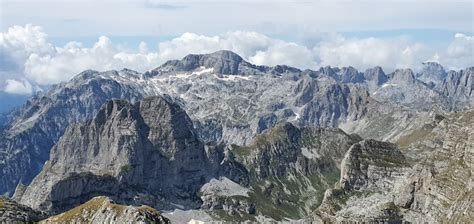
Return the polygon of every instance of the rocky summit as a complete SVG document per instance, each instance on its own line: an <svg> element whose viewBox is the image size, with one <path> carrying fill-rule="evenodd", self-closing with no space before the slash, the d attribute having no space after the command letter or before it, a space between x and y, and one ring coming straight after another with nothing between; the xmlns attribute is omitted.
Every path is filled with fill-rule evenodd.
<svg viewBox="0 0 474 224"><path fill-rule="evenodd" d="M163 208L172 203L181 204L191 208L196 198L193 194L212 172L208 168L212 164L208 163L204 144L199 141L194 133L191 120L179 106L162 97L151 97L133 104L121 100L109 101L103 106L94 119L80 125L71 126L60 139L51 151L50 159L45 165L42 171L27 188L15 195L21 203L27 204L34 208L52 212L63 211L87 200L92 196L104 195L109 196L117 201L135 201L140 204L146 203L162 204ZM166 198L166 202L160 202Z"/></svg>
<svg viewBox="0 0 474 224"><path fill-rule="evenodd" d="M7 195L0 200L0 222L85 223L175 223L218 222L363 223L424 223L467 223L474 218L472 178L474 160L473 67L454 71L445 71L442 65L427 61L420 72L405 68L387 72L378 66L362 72L352 67L324 67L317 70L303 70L283 65L270 67L251 64L229 50L209 54L189 55L180 60L171 60L144 74L130 70L100 72L89 70L32 97L21 107L2 118L0 141L0 193Z"/></svg>
<svg viewBox="0 0 474 224"><path fill-rule="evenodd" d="M170 222L168 219L162 216L154 209L148 206L142 206L138 207L132 206L127 206L115 203L106 197L100 196L99 197L95 197L83 204L63 213L48 218L39 222L40 224L59 223L141 223L145 224L150 223L169 224Z"/></svg>

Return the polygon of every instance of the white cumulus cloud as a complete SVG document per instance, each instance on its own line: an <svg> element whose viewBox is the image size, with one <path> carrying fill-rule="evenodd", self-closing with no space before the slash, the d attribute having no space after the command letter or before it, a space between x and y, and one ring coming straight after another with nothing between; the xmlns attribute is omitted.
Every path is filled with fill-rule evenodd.
<svg viewBox="0 0 474 224"><path fill-rule="evenodd" d="M234 31L236 32L228 32L222 35L216 36L209 36L199 35L192 33L186 33L170 41L163 42L159 44L159 54L162 61L172 59L180 58L190 53L197 54L210 53L219 50L230 50L238 54L253 63L261 65L273 65L284 64L292 66L307 68L309 67L314 68L315 64L312 60L312 55L311 50L304 46L293 43L271 38L262 34L254 32Z"/></svg>
<svg viewBox="0 0 474 224"><path fill-rule="evenodd" d="M449 68L454 69L460 69L466 66L474 66L474 36L470 36L460 33L454 35L454 39L449 46L447 50L447 55L443 58L441 56L441 63L445 63Z"/></svg>
<svg viewBox="0 0 474 224"><path fill-rule="evenodd" d="M463 34L456 34L448 48L443 52L437 52L420 43L414 42L405 37L379 38L347 38L337 34L314 39L320 39L311 45L287 41L270 37L256 32L236 31L210 36L191 33L185 33L178 37L158 43L158 51L150 51L146 43L142 42L134 49L127 48L113 42L106 36L99 37L96 43L91 46L86 46L78 42L70 42L62 46L56 46L49 42L41 27L30 25L24 26L15 26L0 34L0 89L9 93L26 94L33 92L41 85L48 85L68 80L83 70L90 69L102 71L106 70L128 68L142 72L152 69L171 59L179 59L188 54L196 54L209 53L219 50L230 50L235 52L252 63L273 66L279 64L284 64L304 69L316 69L321 66L353 66L361 70L376 66L381 66L388 72L396 68L417 68L423 61L436 59L448 68L454 68L459 69L473 65L473 55L474 37Z"/></svg>
<svg viewBox="0 0 474 224"><path fill-rule="evenodd" d="M56 83L67 80L82 71L88 69L93 69L101 71L106 70L128 68L144 71L158 66L159 63L157 53L135 52L131 52L127 49L123 49L117 45L113 44L108 37L101 36L91 48L83 47L81 43L71 42L62 47L56 47L53 53L46 55L31 54L26 61L24 70L27 78L44 85ZM141 51L146 50L144 45L140 44Z"/></svg>
<svg viewBox="0 0 474 224"><path fill-rule="evenodd" d="M376 66L380 66L389 71L398 68L416 68L424 61L433 56L429 49L421 44L412 42L407 39L402 37L386 39L374 38L373 37L360 39L355 38L349 39L342 37L332 40L323 42L315 48L321 65L342 66L346 66L350 65L360 69L365 69Z"/></svg>
<svg viewBox="0 0 474 224"><path fill-rule="evenodd" d="M53 46L47 42L47 34L43 32L41 26L35 26L28 24L24 26L15 26L11 27L4 33L0 33L0 48L3 50L8 50L11 55L18 57L25 57L32 53L43 54L47 54L53 51Z"/></svg>
<svg viewBox="0 0 474 224"><path fill-rule="evenodd" d="M13 94L28 95L32 93L33 92L33 88L31 84L26 80L25 79L19 80L21 81L10 79L8 79L4 82L6 82L6 85L4 89L5 92Z"/></svg>

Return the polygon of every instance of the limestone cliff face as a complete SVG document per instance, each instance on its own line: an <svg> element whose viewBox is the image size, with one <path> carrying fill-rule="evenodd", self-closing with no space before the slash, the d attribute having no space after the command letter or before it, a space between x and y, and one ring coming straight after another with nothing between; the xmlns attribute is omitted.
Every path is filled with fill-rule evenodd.
<svg viewBox="0 0 474 224"><path fill-rule="evenodd" d="M236 147L233 151L236 155L238 161L241 161L250 171L250 177L256 180L272 177L278 177L285 176L292 172L300 172L305 175L309 175L319 172L338 170L340 162L344 154L352 144L360 140L359 136L350 136L337 129L299 128L290 123L282 123L271 129L267 132L256 137L249 146L241 147Z"/></svg>
<svg viewBox="0 0 474 224"><path fill-rule="evenodd" d="M375 91L386 82L389 78L384 72L382 68L378 66L376 66L376 67L368 69L364 72L364 76L367 81L367 86L369 91L372 93Z"/></svg>
<svg viewBox="0 0 474 224"><path fill-rule="evenodd" d="M137 205L146 204L161 209L185 208L223 211L227 215L239 215L243 219L267 216L277 220L302 218L313 212L322 200L324 190L339 182L327 195L327 201L336 198L338 202L327 212L330 221L410 220L427 220L438 223L444 218L461 222L471 217L472 185L472 119L464 112L447 116L448 111L463 111L473 103L473 67L444 74L441 65L425 64L429 67L417 75L409 69L402 69L386 75L379 66L362 73L351 67L339 68L324 67L316 71L298 69L282 65L271 67L253 65L232 52L220 51L203 55L189 55L180 60L174 60L143 74L129 70L99 72L88 70L73 78L31 98L22 108L10 114L0 128L0 194L11 194L17 186L14 200L51 213L57 213L81 204L98 195L105 195L118 202ZM396 142L402 150L391 144L369 140L364 141L359 137ZM36 177L26 189L19 183L28 184ZM329 203L323 203L321 210Z"/></svg>
<svg viewBox="0 0 474 224"><path fill-rule="evenodd" d="M51 151L51 158L42 171L19 197L21 202L35 208L54 212L61 211L76 204L81 203L95 195L109 195L118 200L141 202L155 204L159 200L166 198L175 203L187 200L186 206L193 206L194 194L207 178L208 172L207 156L202 143L198 140L193 131L191 122L186 113L168 99L161 97L153 97L133 104L123 101L111 101L105 104L94 119L83 124L73 126L66 131L64 135Z"/></svg>
<svg viewBox="0 0 474 224"><path fill-rule="evenodd" d="M340 184L343 189L347 191L357 190L378 191L386 191L393 187L389 178L396 178L403 175L404 169L408 164L403 154L398 150L396 145L391 143L375 141L376 140L366 140L353 145L346 154L341 164L341 177Z"/></svg>
<svg viewBox="0 0 474 224"><path fill-rule="evenodd" d="M240 212L244 217L249 214L269 217L275 220L293 219L297 220L304 218L321 203L324 190L336 182L339 175L339 165L345 153L350 146L361 139L355 135L349 135L338 129L329 129L305 127L299 128L290 123L281 123L254 138L248 146L232 146L231 152L235 158L234 160L242 164L248 172L249 182L247 189L238 190L239 194L229 194L225 195L209 192L207 188L202 190L203 200L206 206L213 208L241 207ZM224 189L229 189L232 185L226 184ZM229 212L228 215L235 217L235 213ZM222 180L220 185L227 183ZM235 186L231 189L240 189Z"/></svg>
<svg viewBox="0 0 474 224"><path fill-rule="evenodd" d="M370 107L375 107L376 103L370 97L368 91L364 87L357 85L339 85L336 80L323 76L314 79L309 77L304 77L298 81L293 91L296 96L294 103L295 106L300 108L296 119L300 126L309 126L336 127L345 121L357 120L365 116Z"/></svg>
<svg viewBox="0 0 474 224"><path fill-rule="evenodd" d="M48 92L41 93L29 99L23 107L12 114L9 120L0 131L0 193L12 194L18 183L29 184L49 158L51 148L64 133L66 128L74 123L81 122L94 118L104 102L119 99L135 102L149 96L171 95L192 119L199 137L209 142L223 142L242 145L248 144L253 137L280 122L289 121L296 121L302 124L335 127L346 119L362 117L365 106L364 92L352 92L347 83L338 82L339 77L331 77L312 71L303 72L298 69L283 65L272 67L253 65L234 53L227 51L220 51L211 54L199 55L189 55L180 60L169 61L156 69L143 74L129 70L99 72L90 70L84 71L71 80L52 87ZM349 77L346 81L357 80L362 75L353 68L341 70L341 75ZM363 100L353 102L360 94ZM352 112L353 107L358 110Z"/></svg>
<svg viewBox="0 0 474 224"><path fill-rule="evenodd" d="M134 90L129 86L123 86L116 80L92 79L98 75L97 71L88 70L79 74L73 79L66 83L62 83L52 87L48 93L39 93L28 100L20 109L13 112L10 119L4 130L0 130L0 179L0 191L3 195L6 191L10 196L18 183L27 184L40 172L45 161L49 159L50 150L62 135L68 126L76 122L82 122L86 119L91 119L98 111L103 103L112 99L123 99L132 100L144 98L142 94Z"/></svg>
<svg viewBox="0 0 474 224"><path fill-rule="evenodd" d="M418 74L417 73L416 78L420 80L433 87L440 84L441 83L446 79L447 75L446 71L444 70L443 66L438 63L434 62L426 62L422 63L423 67L422 71Z"/></svg>
<svg viewBox="0 0 474 224"><path fill-rule="evenodd" d="M453 106L459 110L466 106L466 101L468 105L474 105L474 67L470 67L459 71L449 71L445 80L436 87L439 91L452 99Z"/></svg>
<svg viewBox="0 0 474 224"><path fill-rule="evenodd" d="M356 135L348 135L339 129L299 128L290 123L282 123L255 138L249 146L228 146L209 144L204 144L197 138L190 119L180 107L167 97L151 97L133 104L125 101L117 100L106 102L93 120L69 127L64 135L51 151L51 158L40 173L27 188L19 187L14 196L16 200L33 208L56 214L83 203L96 196L104 195L120 203L136 205L146 204L160 209L185 208L198 208L215 211L224 211L229 215L255 216L264 215L279 220L289 217L294 219L303 218L321 202L323 191L337 180L341 161L343 156L350 146L361 139ZM262 201L266 197L272 200Z"/></svg>
<svg viewBox="0 0 474 224"><path fill-rule="evenodd" d="M221 50L211 54L199 55L193 55L195 54L188 55L181 60L172 60L167 62L161 66L152 71L149 75L160 75L164 73L183 72L192 71L200 67L212 68L216 72L220 74L230 75L245 74L255 74L256 72L263 73L267 72L270 68L263 66L257 66L246 62L243 58L231 51ZM279 71L285 70L282 68L278 68L278 67L274 70ZM300 70L292 68L297 72Z"/></svg>
<svg viewBox="0 0 474 224"><path fill-rule="evenodd" d="M406 159L400 151L394 144L372 140L364 140L353 145L347 152L341 164L341 178L334 188L328 189L325 194L322 204L316 211L315 222L330 222L334 223L355 222L400 222L402 219L390 197L385 194L396 186L398 182L404 178L405 174L410 168ZM359 200L363 198L367 200Z"/></svg>
<svg viewBox="0 0 474 224"><path fill-rule="evenodd" d="M107 197L100 196L92 199L83 204L65 212L48 218L39 222L40 224L59 223L91 223L95 224L108 223L132 223L149 224L153 223L160 224L166 224L171 223L168 219L162 216L159 212L152 208L147 206L128 206L115 203Z"/></svg>
<svg viewBox="0 0 474 224"><path fill-rule="evenodd" d="M335 187L327 191L322 205L315 212L315 221L346 222L354 221L359 222L400 222L405 221L419 223L463 223L470 222L474 216L473 197L473 184L474 133L472 127L474 120L474 110L470 110L460 113L454 113L447 116L435 123L436 127L432 128L427 133L426 129L413 132L410 138L410 146L402 151L411 156L414 149L420 154L424 155L422 160L418 155L408 159L392 144L367 140L353 145L346 155L341 166L341 179Z"/></svg>
<svg viewBox="0 0 474 224"><path fill-rule="evenodd" d="M449 72L448 76L434 87L423 82L424 77L443 77L436 68L426 70L418 76L409 70L399 70L387 76L379 66L362 73L351 67L337 68L325 67L316 71L308 70L303 71L289 66L279 65L273 67L253 65L234 53L227 51L219 51L210 54L198 55L189 55L180 60L172 60L149 72L139 73L128 69L101 72L89 70L82 72L69 81L53 86L46 92L39 93L31 98L19 109L10 114L0 129L0 193L11 195L18 184L29 184L38 173L49 158L50 150L71 124L91 119L97 114L103 103L110 100L119 99L135 102L146 97L168 94L173 97L192 119L198 136L208 142L220 141L231 144L246 145L257 135L281 122L293 122L301 126L340 127L348 122L361 121L369 123L374 119L376 124L356 124L359 130L351 129L363 137L389 141L394 132L385 128L398 129L398 123L405 124L415 121L398 122L398 118L410 116L416 111L438 107L448 110L459 110L472 103L473 98L472 91L472 68ZM410 110L402 110L398 107L406 107ZM375 99L382 103L374 103Z"/></svg>
<svg viewBox="0 0 474 224"><path fill-rule="evenodd" d="M427 158L416 165L411 173L397 192L399 196L396 197L395 204L402 208L414 211L406 215L408 221L417 222L425 221L432 222L442 222L461 223L468 222L474 218L474 190L473 186L474 180L474 130L471 125L474 124L474 110L468 110L468 111L447 116L431 133L418 140L419 141L415 143L426 142L431 139L435 139L440 143L435 146L435 150Z"/></svg>
<svg viewBox="0 0 474 224"><path fill-rule="evenodd" d="M389 80L372 93L372 97L381 102L388 103L393 103L411 108L417 110L428 110L434 107L441 107L447 110L451 109L450 101L446 96L446 95L436 90L431 86L415 78L414 72L410 69L398 69L389 75Z"/></svg>

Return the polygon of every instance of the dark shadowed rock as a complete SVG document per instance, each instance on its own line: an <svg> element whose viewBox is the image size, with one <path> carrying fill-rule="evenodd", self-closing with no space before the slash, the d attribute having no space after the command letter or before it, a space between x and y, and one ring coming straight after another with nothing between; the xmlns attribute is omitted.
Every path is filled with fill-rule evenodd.
<svg viewBox="0 0 474 224"><path fill-rule="evenodd" d="M165 197L170 202L192 206L197 203L195 193L212 172L207 170L209 166L207 162L203 144L198 140L192 129L192 123L184 111L177 105L162 97L151 97L133 104L119 100L106 102L94 119L83 124L73 126L67 130L64 135L51 151L51 158L42 171L27 188L22 195L20 201L33 207L53 212L61 211L88 200L93 196L100 195L108 195L120 201L135 204L140 202L153 205Z"/></svg>
<svg viewBox="0 0 474 224"><path fill-rule="evenodd" d="M37 222L46 217L44 213L34 210L26 206L20 204L8 198L2 196L0 199L0 223L30 223Z"/></svg>

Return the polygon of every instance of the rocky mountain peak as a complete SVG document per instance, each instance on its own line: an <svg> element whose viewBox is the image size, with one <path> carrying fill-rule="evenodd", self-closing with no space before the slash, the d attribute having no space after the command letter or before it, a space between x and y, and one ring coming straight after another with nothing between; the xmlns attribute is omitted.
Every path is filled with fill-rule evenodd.
<svg viewBox="0 0 474 224"><path fill-rule="evenodd" d="M94 119L81 124L73 125L67 129L56 145L51 150L50 160L42 171L21 195L14 195L23 203L28 204L32 207L54 212L61 211L98 195L112 196L116 199L129 201L131 196L137 196L134 200L142 203L155 204L140 197L140 193L157 198L164 195L172 200L194 200L192 196L199 186L206 178L208 168L204 147L194 134L192 123L184 111L177 105L165 97L156 96L144 99L133 104L122 100L113 100L104 104ZM115 195L117 191L128 192L124 195Z"/></svg>
<svg viewBox="0 0 474 224"><path fill-rule="evenodd" d="M318 71L323 74L331 77L334 77L339 70L338 68L334 68L330 66L324 66L326 67L321 67Z"/></svg>
<svg viewBox="0 0 474 224"><path fill-rule="evenodd" d="M375 85L381 85L384 83L388 80L388 76L385 74L383 70L380 66L375 66L377 67L367 69L364 73L365 78L369 81L373 81Z"/></svg>
<svg viewBox="0 0 474 224"><path fill-rule="evenodd" d="M102 107L93 121L99 129L107 128L111 128L110 125L135 124L137 129L149 139L153 145L161 151L165 156L174 157L178 149L186 148L183 144L196 141L196 137L192 129L192 122L185 112L176 104L172 102L170 98L157 96L147 98L134 104L121 100L114 100L106 102Z"/></svg>
<svg viewBox="0 0 474 224"><path fill-rule="evenodd" d="M268 140L270 136L283 136L286 138L292 139L299 131L299 129L293 124L289 122L284 122L279 124L278 124L273 128L269 130L265 134Z"/></svg>
<svg viewBox="0 0 474 224"><path fill-rule="evenodd" d="M133 111L133 107L129 102L122 100L113 100L105 103L99 111L97 115L95 120L97 124L103 125L107 120L112 119L118 114L122 117L120 118L126 118L123 116L134 116L137 112Z"/></svg>
<svg viewBox="0 0 474 224"><path fill-rule="evenodd" d="M420 73L416 74L416 78L430 85L430 86L434 86L442 82L446 79L447 75L447 74L442 65L436 62L426 62L422 63L423 67L422 71Z"/></svg>
<svg viewBox="0 0 474 224"><path fill-rule="evenodd" d="M404 84L404 83L407 84L415 82L415 76L412 70L410 69L396 69L393 73L389 74L390 80L391 83Z"/></svg>
<svg viewBox="0 0 474 224"><path fill-rule="evenodd" d="M98 71L90 69L87 69L80 73L77 76L76 75L74 79L80 80L84 80L92 78L93 76L99 73Z"/></svg>
<svg viewBox="0 0 474 224"><path fill-rule="evenodd" d="M342 67L338 74L338 78L340 82L345 83L361 83L365 81L365 78L363 74L358 71L358 70L351 66L347 67Z"/></svg>
<svg viewBox="0 0 474 224"><path fill-rule="evenodd" d="M244 60L237 54L231 51L222 50L213 53L207 54L191 54L184 57L181 61L185 65L187 65L191 67L202 66L209 68L222 65L227 64L231 66L236 66ZM222 73L225 74L227 73Z"/></svg>
<svg viewBox="0 0 474 224"><path fill-rule="evenodd" d="M169 99L158 96L146 98L137 103L141 116L149 129L148 138L154 146L158 148L163 153L168 156L174 157L177 151L186 147L187 144L198 141L192 129L193 127L192 122L184 110Z"/></svg>
<svg viewBox="0 0 474 224"><path fill-rule="evenodd" d="M317 223L344 223L348 222L375 223L470 223L474 216L472 203L474 196L472 189L473 134L472 125L474 118L474 110L469 109L462 112L449 114L436 124L430 127L425 126L406 135L410 138L409 148L399 150L394 144L367 140L354 144L347 152L341 165L341 175L340 182L332 189L327 189L323 202L315 213Z"/></svg>
<svg viewBox="0 0 474 224"><path fill-rule="evenodd" d="M239 70L244 69L240 67L256 67L245 61L237 54L231 51L222 50L213 53L207 54L191 54L186 56L181 60L172 60L167 62L158 68L154 69L154 72L159 72L163 73L172 72L181 72L192 71L201 67L209 69L213 68L213 72L221 74L225 74L234 75L239 73Z"/></svg>
<svg viewBox="0 0 474 224"><path fill-rule="evenodd" d="M439 88L442 92L448 96L456 98L458 100L466 100L471 99L471 102L473 102L472 96L474 91L473 92L474 86L474 67L470 67L463 70L457 71L449 71L446 78Z"/></svg>
<svg viewBox="0 0 474 224"><path fill-rule="evenodd" d="M300 69L285 65L277 65L273 67L270 70L271 73L276 74L293 73L298 73L302 71Z"/></svg>
<svg viewBox="0 0 474 224"><path fill-rule="evenodd" d="M371 140L364 140L362 141L351 146L351 147L346 154L341 164L341 178L340 183L342 188L346 190L351 190L355 189L359 190L364 189L383 189L388 186L377 182L380 176L389 176L401 171L398 168L409 167L405 157L394 143L382 142Z"/></svg>
<svg viewBox="0 0 474 224"><path fill-rule="evenodd" d="M243 61L242 57L232 51L226 50L221 50L208 54L206 54L202 57L214 58L218 58L224 60L230 61L239 62Z"/></svg>
<svg viewBox="0 0 474 224"><path fill-rule="evenodd" d="M63 213L50 217L47 219L40 222L40 224L55 223L110 223L152 223L166 224L171 222L168 219L164 217L156 210L148 206L129 206L118 204L106 197L102 196L98 196L93 198L85 203Z"/></svg>

